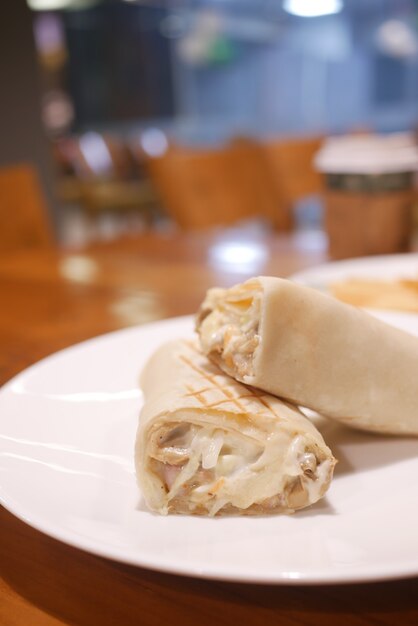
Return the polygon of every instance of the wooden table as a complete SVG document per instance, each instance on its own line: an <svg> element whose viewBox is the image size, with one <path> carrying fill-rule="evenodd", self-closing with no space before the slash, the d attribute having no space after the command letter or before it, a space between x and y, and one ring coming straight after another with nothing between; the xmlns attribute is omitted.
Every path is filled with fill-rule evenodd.
<svg viewBox="0 0 418 626"><path fill-rule="evenodd" d="M82 252L36 251L15 253L0 260L0 383L47 354L81 340L112 330L157 319L194 312L209 285L232 285L252 275L266 273L284 276L327 259L320 240L301 237L275 237L228 231L196 235L147 235L96 246ZM24 524L4 509L0 509L0 626L69 625L86 626L183 624L209 626L236 623L248 625L313 625L418 624L418 579L374 584L308 587L244 585L178 577L115 563L62 544Z"/></svg>

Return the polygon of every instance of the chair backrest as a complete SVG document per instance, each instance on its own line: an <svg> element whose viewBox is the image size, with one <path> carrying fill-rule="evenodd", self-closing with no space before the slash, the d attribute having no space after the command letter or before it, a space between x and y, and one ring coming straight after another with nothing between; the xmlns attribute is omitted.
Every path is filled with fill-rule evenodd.
<svg viewBox="0 0 418 626"><path fill-rule="evenodd" d="M206 150L171 146L161 157L149 159L147 165L150 176L166 210L175 221L184 229L202 228L217 225L228 225L252 217L273 218L275 207L275 200L270 188L270 182L257 161L258 148L249 142L234 142L222 148Z"/></svg>
<svg viewBox="0 0 418 626"><path fill-rule="evenodd" d="M92 132L88 132L77 136L67 137L57 140L53 146L53 154L57 167L62 173L72 175L78 180L124 180L136 177L136 165L134 156L131 152L129 144L122 139L109 135Z"/></svg>
<svg viewBox="0 0 418 626"><path fill-rule="evenodd" d="M262 144L267 166L277 187L278 192L283 200L291 205L306 196L323 193L323 176L314 168L313 161L314 157L320 148L324 139L322 136L284 140L269 141Z"/></svg>
<svg viewBox="0 0 418 626"><path fill-rule="evenodd" d="M0 168L0 252L7 252L19 249L38 247L43 248L51 248L54 244L54 239L47 215L47 210L36 173L31 166L24 164Z"/></svg>
<svg viewBox="0 0 418 626"><path fill-rule="evenodd" d="M234 152L241 184L247 198L251 199L254 213L267 219L274 229L278 231L287 231L293 228L293 217L279 186L273 176L270 165L267 161L263 144L259 141L248 137L237 137L231 141L231 148Z"/></svg>
<svg viewBox="0 0 418 626"><path fill-rule="evenodd" d="M149 160L148 165L151 178L167 212L183 228L187 229L200 228L220 224L229 224L239 219L249 216L248 201L241 202L241 192L235 181L237 177L233 156L229 150L206 150L178 147L172 147L160 156Z"/></svg>

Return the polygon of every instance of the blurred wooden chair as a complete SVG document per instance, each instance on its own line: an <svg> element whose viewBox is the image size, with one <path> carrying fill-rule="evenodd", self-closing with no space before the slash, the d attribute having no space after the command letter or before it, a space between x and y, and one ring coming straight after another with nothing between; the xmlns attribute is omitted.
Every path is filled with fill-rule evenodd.
<svg viewBox="0 0 418 626"><path fill-rule="evenodd" d="M80 180L128 180L136 176L136 164L129 147L124 140L108 135L91 131L77 136L59 138L52 146L54 159L58 172L62 175L71 175Z"/></svg>
<svg viewBox="0 0 418 626"><path fill-rule="evenodd" d="M48 218L47 208L35 170L28 164L19 165L0 168L0 252L4 253L27 248L50 248L55 246L53 234Z"/></svg>
<svg viewBox="0 0 418 626"><path fill-rule="evenodd" d="M259 141L248 137L237 137L232 140L230 148L234 152L237 168L240 173L241 184L246 195L250 198L257 213L268 220L274 229L278 231L289 231L293 226L293 222L288 211L285 199L281 192L280 186L276 184L269 165L266 161L263 144Z"/></svg>
<svg viewBox="0 0 418 626"><path fill-rule="evenodd" d="M87 217L92 218L108 213L113 215L128 214L136 214L141 217L146 225L150 225L153 220L154 211L157 200L152 185L147 180L97 180L93 183L90 181L83 181L80 185L80 201Z"/></svg>
<svg viewBox="0 0 418 626"><path fill-rule="evenodd" d="M252 218L263 218L272 221L275 209L274 198L270 190L270 181L261 168L254 165L254 146L245 142L235 142L219 149L200 149L172 146L161 156L148 159L147 168L151 179L166 211L182 229L195 229L221 225L229 225Z"/></svg>
<svg viewBox="0 0 418 626"><path fill-rule="evenodd" d="M290 226L293 222L293 207L299 201L309 196L322 195L323 191L323 176L315 170L313 163L314 157L321 147L324 137L317 136L315 137L301 138L284 140L268 141L261 144L266 168L271 178L278 198L282 204L282 212L286 215L285 220Z"/></svg>
<svg viewBox="0 0 418 626"><path fill-rule="evenodd" d="M54 147L55 162L59 167L60 174L57 181L57 194L62 202L82 209L92 231L97 227L101 217L105 216L120 219L125 222L131 220L142 221L143 225L148 227L153 222L156 211L157 200L151 183L139 175L135 157L128 143L123 139L95 132L89 132L80 136L61 139Z"/></svg>

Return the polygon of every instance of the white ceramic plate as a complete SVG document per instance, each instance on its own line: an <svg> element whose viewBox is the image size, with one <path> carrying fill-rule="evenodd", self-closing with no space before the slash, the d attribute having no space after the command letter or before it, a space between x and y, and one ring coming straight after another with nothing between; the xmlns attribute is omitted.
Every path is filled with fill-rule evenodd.
<svg viewBox="0 0 418 626"><path fill-rule="evenodd" d="M326 290L328 283L355 278L378 280L387 280L404 278L418 280L418 254L414 253L404 253L406 254L374 256L337 261L313 267L295 274L291 278L296 281L321 290Z"/></svg>
<svg viewBox="0 0 418 626"><path fill-rule="evenodd" d="M133 461L134 440L141 396L137 386L139 372L149 354L162 342L170 338L192 334L191 318L179 318L110 334L78 345L51 356L17 376L0 390L0 502L17 516L36 528L70 545L123 562L179 574L227 580L276 583L311 583L361 581L401 577L418 574L418 512L416 480L418 473L418 443L416 439L399 439L361 434L328 422L321 430L339 461L329 494L322 502L292 516L211 519L180 516L161 517L147 511L136 486ZM384 318L418 335L418 317L387 314Z"/></svg>

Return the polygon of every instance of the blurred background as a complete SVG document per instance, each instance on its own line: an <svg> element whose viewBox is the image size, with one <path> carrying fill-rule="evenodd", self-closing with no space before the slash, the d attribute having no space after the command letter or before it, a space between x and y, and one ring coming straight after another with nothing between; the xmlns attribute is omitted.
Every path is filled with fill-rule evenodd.
<svg viewBox="0 0 418 626"><path fill-rule="evenodd" d="M308 229L320 233L323 227L320 177L313 170L312 159L326 136L402 132L413 138L418 122L418 0L100 0L13 0L2 26L0 71L2 76L0 166L23 162L35 165L58 241L72 246L145 229L200 228L213 223L257 220L258 227L281 230ZM303 184L296 180L297 172L303 173Z"/></svg>

